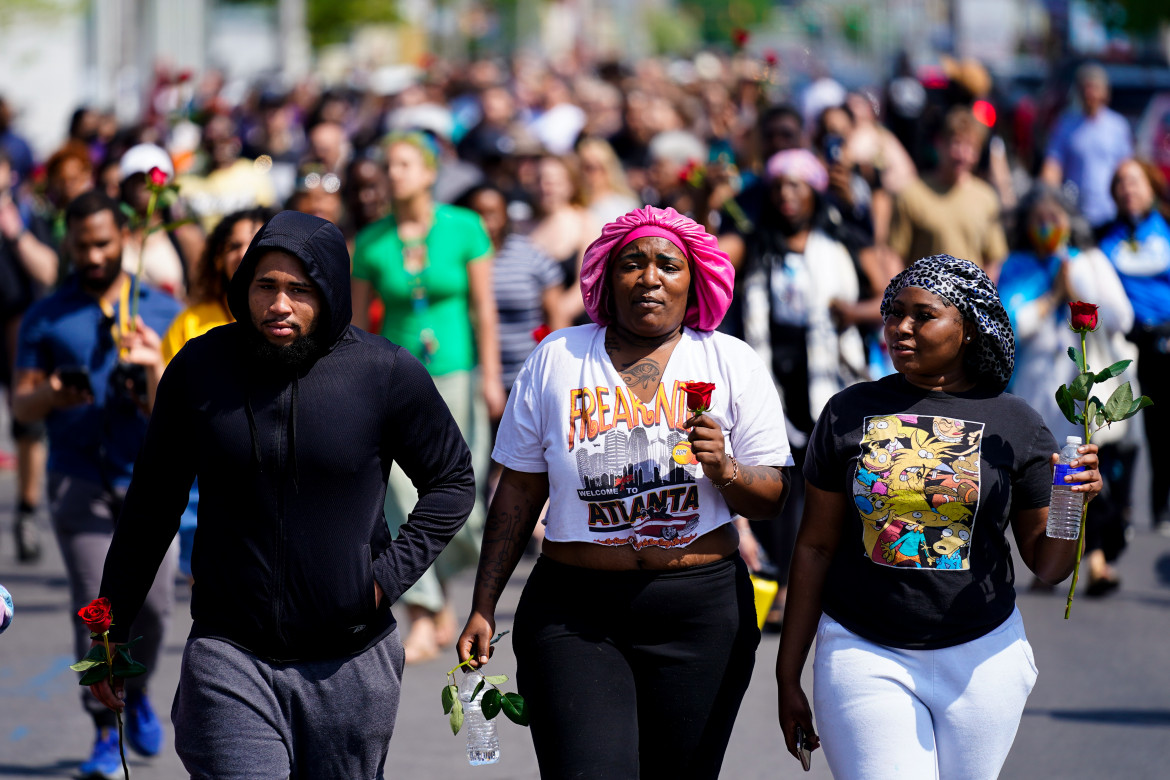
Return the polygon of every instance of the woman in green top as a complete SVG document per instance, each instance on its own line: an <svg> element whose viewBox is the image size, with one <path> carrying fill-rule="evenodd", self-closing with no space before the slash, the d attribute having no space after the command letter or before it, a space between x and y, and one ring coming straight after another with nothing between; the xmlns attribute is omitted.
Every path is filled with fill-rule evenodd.
<svg viewBox="0 0 1170 780"><path fill-rule="evenodd" d="M386 309L381 335L406 348L426 366L471 448L476 475L487 474L489 417L499 419L507 400L501 380L496 311L491 285L492 245L479 217L472 211L433 202L432 191L437 169L437 150L432 140L421 133L392 134L385 142L392 203L390 214L358 233L353 258L353 323L368 328L368 305L376 294ZM479 499L466 525L420 581L403 595L412 623L405 645L408 663L436 657L440 648L453 642L457 627L442 586L450 576L477 563L484 513ZM396 469L390 476L386 505L387 520L393 532L404 524L418 497L409 479Z"/></svg>

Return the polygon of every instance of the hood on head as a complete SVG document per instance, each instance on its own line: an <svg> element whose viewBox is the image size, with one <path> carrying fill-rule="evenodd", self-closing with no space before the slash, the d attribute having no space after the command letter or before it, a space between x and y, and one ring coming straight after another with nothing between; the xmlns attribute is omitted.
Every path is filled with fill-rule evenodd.
<svg viewBox="0 0 1170 780"><path fill-rule="evenodd" d="M237 271L229 284L228 295L229 310L238 321L251 328L251 318L248 303L248 289L255 275L259 259L269 251L278 250L294 255L302 262L310 278L320 291L323 305L318 317L316 331L330 347L339 339L349 325L352 314L350 283L350 260L346 243L342 233L333 223L315 216L293 211L283 211L274 216L254 237Z"/></svg>

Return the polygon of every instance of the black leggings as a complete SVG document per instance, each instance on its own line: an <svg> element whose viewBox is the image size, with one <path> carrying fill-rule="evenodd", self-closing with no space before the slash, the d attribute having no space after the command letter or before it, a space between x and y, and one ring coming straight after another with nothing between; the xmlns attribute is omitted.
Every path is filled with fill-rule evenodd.
<svg viewBox="0 0 1170 780"><path fill-rule="evenodd" d="M543 780L566 778L641 780L717 777L739 707L749 683L761 632L757 628L752 588L747 569L739 555L719 562L680 570L607 572L568 566L541 556L530 575L517 608L514 631L518 689L528 704L533 740Z"/></svg>

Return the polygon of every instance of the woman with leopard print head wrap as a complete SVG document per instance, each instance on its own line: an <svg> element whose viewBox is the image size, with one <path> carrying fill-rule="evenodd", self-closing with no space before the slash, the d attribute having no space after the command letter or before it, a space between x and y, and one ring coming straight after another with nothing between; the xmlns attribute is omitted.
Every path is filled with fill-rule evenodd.
<svg viewBox="0 0 1170 780"><path fill-rule="evenodd" d="M883 298L884 335L897 373L877 381L854 385L831 398L811 435L804 469L807 497L794 556L785 627L777 663L781 728L789 751L799 756L795 733L802 728L809 749L821 746L799 678L815 635L814 704L830 770L839 778L882 778L893 772L905 778L996 778L1011 746L1037 671L1015 602L1011 556L1006 530L1010 522L1023 562L1042 580L1058 583L1072 571L1076 543L1044 536L1057 442L1038 414L1019 398L1004 392L1014 366L1014 335L995 286L976 264L944 254L922 259L892 279ZM1091 500L1102 488L1095 445L1082 446L1072 488Z"/></svg>

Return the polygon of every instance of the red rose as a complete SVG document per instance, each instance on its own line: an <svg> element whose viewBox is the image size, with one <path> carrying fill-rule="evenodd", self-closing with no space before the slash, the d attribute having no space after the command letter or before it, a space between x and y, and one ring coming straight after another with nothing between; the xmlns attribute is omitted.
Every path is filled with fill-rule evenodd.
<svg viewBox="0 0 1170 780"><path fill-rule="evenodd" d="M750 35L744 28L736 28L731 32L732 41L736 49L742 49L748 42Z"/></svg>
<svg viewBox="0 0 1170 780"><path fill-rule="evenodd" d="M93 634L103 634L108 631L112 622L112 615L110 601L103 597L94 600L88 605L79 610L78 615Z"/></svg>
<svg viewBox="0 0 1170 780"><path fill-rule="evenodd" d="M1070 328L1075 332L1082 333L1096 330L1098 323L1098 305L1080 301L1070 301L1069 305L1070 309Z"/></svg>
<svg viewBox="0 0 1170 780"><path fill-rule="evenodd" d="M711 395L715 388L715 384L707 382L696 382L692 381L684 384L684 388L686 395L688 410L697 414L706 412L710 409Z"/></svg>
<svg viewBox="0 0 1170 780"><path fill-rule="evenodd" d="M167 182L167 175L164 171L157 167L153 167L149 172L148 177L151 184L159 187L164 186Z"/></svg>
<svg viewBox="0 0 1170 780"><path fill-rule="evenodd" d="M777 54L774 50L769 49L764 54L765 63L769 67L776 67L779 62L779 58Z"/></svg>
<svg viewBox="0 0 1170 780"><path fill-rule="evenodd" d="M541 342L553 331L551 329L547 324L543 323L533 330L531 334L535 342L539 344Z"/></svg>

